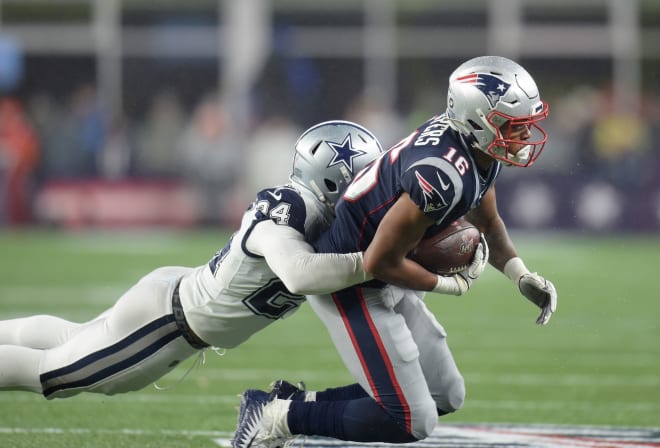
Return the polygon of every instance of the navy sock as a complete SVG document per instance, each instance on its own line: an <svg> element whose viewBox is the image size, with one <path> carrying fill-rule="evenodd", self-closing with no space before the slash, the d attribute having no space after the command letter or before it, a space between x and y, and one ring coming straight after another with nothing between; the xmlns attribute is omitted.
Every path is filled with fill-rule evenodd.
<svg viewBox="0 0 660 448"><path fill-rule="evenodd" d="M323 391L316 391L316 401L328 401L349 400L368 397L368 395L360 385L356 383L350 385L334 388L329 388Z"/></svg>
<svg viewBox="0 0 660 448"><path fill-rule="evenodd" d="M307 402L293 401L290 406L287 420L289 427L293 434L315 435L360 442L378 442L401 443L414 442L416 439L402 428L397 420L393 418L370 397L339 401L325 401Z"/></svg>

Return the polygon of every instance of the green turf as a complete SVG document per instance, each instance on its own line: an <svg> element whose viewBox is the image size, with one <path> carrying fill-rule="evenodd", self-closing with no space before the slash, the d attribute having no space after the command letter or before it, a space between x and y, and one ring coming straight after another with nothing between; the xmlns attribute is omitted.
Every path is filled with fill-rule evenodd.
<svg viewBox="0 0 660 448"><path fill-rule="evenodd" d="M536 311L502 275L489 268L466 297L429 296L427 302L448 331L453 353L466 379L467 399L463 410L441 420L448 422L519 422L637 426L660 426L660 290L657 279L660 244L659 237L582 237L562 235L514 235L520 251L530 266L555 282L560 296L558 312L547 327L535 326ZM209 351L204 366L194 369L181 383L164 392L149 388L135 393L112 397L85 395L63 400L46 401L38 395L16 392L0 392L0 445L4 447L213 447L212 438L227 437L235 425L236 394L249 387L266 387L270 380L280 377L305 380L310 388L321 388L351 382L327 335L307 305L295 315L268 328L237 349L220 356ZM205 263L228 237L224 232L175 233L161 232L68 234L30 231L0 233L0 319L39 313L49 313L84 321L107 307L142 275L156 267L166 265L196 265ZM190 360L159 382L163 386L173 386L194 362Z"/></svg>

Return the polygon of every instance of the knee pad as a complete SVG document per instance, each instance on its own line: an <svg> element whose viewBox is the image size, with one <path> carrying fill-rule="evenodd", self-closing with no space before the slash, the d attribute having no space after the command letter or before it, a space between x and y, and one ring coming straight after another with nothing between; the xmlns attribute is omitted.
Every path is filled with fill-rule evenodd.
<svg viewBox="0 0 660 448"><path fill-rule="evenodd" d="M431 400L428 406L426 406L419 417L420 420L419 425L415 425L413 428L413 435L417 440L421 440L425 439L430 436L438 422L438 416L436 407L435 402Z"/></svg>
<svg viewBox="0 0 660 448"><path fill-rule="evenodd" d="M462 376L459 375L449 383L442 401L442 405L438 405L438 414L439 416L455 412L462 408L465 401L465 383Z"/></svg>
<svg viewBox="0 0 660 448"><path fill-rule="evenodd" d="M439 416L445 415L456 411L463 407L466 393L464 380L461 375L457 375L452 381L448 382L444 395L441 400L436 399L438 406L437 410Z"/></svg>
<svg viewBox="0 0 660 448"><path fill-rule="evenodd" d="M465 385L463 377L459 375L452 383L448 396L449 402L452 408L451 412L458 410L463 406L466 394Z"/></svg>

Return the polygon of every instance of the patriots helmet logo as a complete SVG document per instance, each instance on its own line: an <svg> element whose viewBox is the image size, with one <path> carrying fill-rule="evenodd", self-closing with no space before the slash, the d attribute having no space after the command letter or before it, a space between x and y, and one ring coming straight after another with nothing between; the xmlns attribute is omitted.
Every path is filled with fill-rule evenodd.
<svg viewBox="0 0 660 448"><path fill-rule="evenodd" d="M327 141L326 142L334 152L334 155L331 161L329 162L328 167L341 163L342 163L353 173L353 159L367 153L362 150L352 147L351 134L348 134L342 143L339 143Z"/></svg>
<svg viewBox="0 0 660 448"><path fill-rule="evenodd" d="M437 211L447 207L448 204L437 189L429 182L417 171L415 171L415 175L418 181L418 183L424 194L424 213Z"/></svg>
<svg viewBox="0 0 660 448"><path fill-rule="evenodd" d="M474 85L476 87L485 95L489 102L491 108L494 108L501 98L510 88L511 84L504 81L494 75L482 73L473 73L457 78L457 81L466 84Z"/></svg>

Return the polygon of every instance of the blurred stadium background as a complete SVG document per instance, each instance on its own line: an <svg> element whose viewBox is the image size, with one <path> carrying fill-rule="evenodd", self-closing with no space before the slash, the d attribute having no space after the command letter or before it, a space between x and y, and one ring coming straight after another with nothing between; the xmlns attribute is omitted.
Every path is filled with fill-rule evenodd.
<svg viewBox="0 0 660 448"><path fill-rule="evenodd" d="M660 2L653 0L335 0L328 2L297 0L159 0L0 0L0 318L45 312L84 321L106 308L142 275L159 265L202 265L221 245L258 188L287 180L293 145L299 133L315 122L342 117L370 127L388 147L429 117L444 110L448 75L459 62L479 54L500 54L519 60L534 75L552 111L546 125L550 140L537 164L528 170L506 169L498 184L500 207L528 264L556 282L560 295L559 312L547 328L533 326L535 311L500 275L489 269L468 297L458 300L434 297L427 302L449 331L453 351L469 385L466 408L440 422L507 422L660 427L660 308L656 269L660 247L660 47ZM151 389L112 398L91 396L46 403L41 397L18 393L0 393L0 445L10 447L213 446L210 437L229 438L235 422L236 394L247 387L264 387L280 375L321 388L351 381L329 340L307 306L289 324L275 324L223 358L207 355L207 363L167 393ZM161 381L166 387L175 384L191 366L192 360Z"/></svg>
<svg viewBox="0 0 660 448"><path fill-rule="evenodd" d="M660 3L653 0L467 0L459 2L428 0L337 0L329 3L294 0L189 1L105 0L0 0L0 168L0 221L6 225L49 224L66 227L232 224L256 189L287 178L291 149L297 134L316 121L339 118L356 120L371 128L388 148L431 115L444 110L448 74L459 62L479 54L500 54L519 60L535 77L552 110L547 126L551 138L542 158L532 170L509 170L500 182L501 195L512 199L502 204L502 211L512 228L650 232L660 229L660 152L655 142L660 134Z"/></svg>

